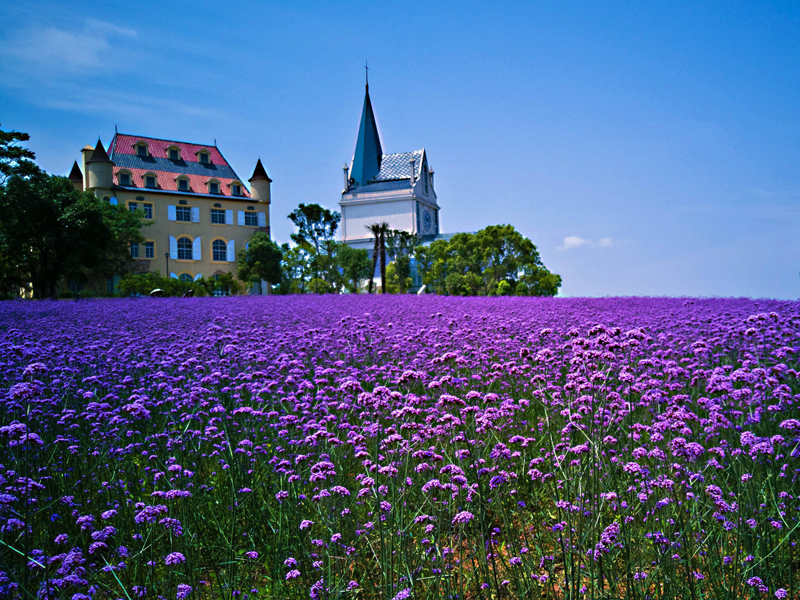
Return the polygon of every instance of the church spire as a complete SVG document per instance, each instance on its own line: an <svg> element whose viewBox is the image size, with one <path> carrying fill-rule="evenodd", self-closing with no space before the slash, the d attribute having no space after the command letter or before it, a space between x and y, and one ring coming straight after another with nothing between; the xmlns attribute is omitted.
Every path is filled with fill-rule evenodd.
<svg viewBox="0 0 800 600"><path fill-rule="evenodd" d="M355 150L350 171L350 177L354 180L356 185L365 185L379 173L382 157L382 148L369 94L368 81L367 79L364 103Z"/></svg>

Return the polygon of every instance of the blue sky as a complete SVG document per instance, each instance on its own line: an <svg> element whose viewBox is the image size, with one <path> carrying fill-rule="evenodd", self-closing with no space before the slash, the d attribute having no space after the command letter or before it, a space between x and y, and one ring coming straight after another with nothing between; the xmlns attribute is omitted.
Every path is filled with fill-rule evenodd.
<svg viewBox="0 0 800 600"><path fill-rule="evenodd" d="M288 241L291 224L285 216L301 202L315 202L337 209L344 162L351 159L363 98L364 60L370 64L370 91L386 153L425 148L435 171L443 231L475 231L489 224L510 223L536 243L547 267L563 276L563 295L700 295L799 298L800 282L800 4L768 2L507 2L501 7L485 2L313 2L12 2L0 0L0 124L32 134L30 145L45 169L66 175L84 144L109 140L115 131L206 143L215 141L241 177L248 177L260 156L273 179L272 228L277 241Z"/></svg>

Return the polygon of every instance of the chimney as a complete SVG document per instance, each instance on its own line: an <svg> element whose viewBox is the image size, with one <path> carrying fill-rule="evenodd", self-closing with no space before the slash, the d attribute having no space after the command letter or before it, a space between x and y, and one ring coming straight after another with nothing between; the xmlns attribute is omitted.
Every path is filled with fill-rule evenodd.
<svg viewBox="0 0 800 600"><path fill-rule="evenodd" d="M415 181L415 159L412 154L412 158L409 162L411 170L410 181L411 179L411 185L413 188Z"/></svg>
<svg viewBox="0 0 800 600"><path fill-rule="evenodd" d="M349 187L349 169L347 164L346 161L343 168L344 182L344 186L343 190L344 192L348 191Z"/></svg>

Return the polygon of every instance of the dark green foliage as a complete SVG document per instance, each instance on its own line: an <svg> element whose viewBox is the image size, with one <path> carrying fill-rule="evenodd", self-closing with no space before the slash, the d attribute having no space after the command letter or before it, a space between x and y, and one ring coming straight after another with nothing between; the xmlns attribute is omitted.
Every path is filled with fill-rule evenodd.
<svg viewBox="0 0 800 600"><path fill-rule="evenodd" d="M411 257L420 243L419 237L409 232L398 230L388 230L386 236L386 246L390 261L394 264L392 281L389 285L390 290L395 287L397 293L406 293L411 285Z"/></svg>
<svg viewBox="0 0 800 600"><path fill-rule="evenodd" d="M237 266L237 276L243 281L254 283L262 280L272 285L279 284L282 278L281 265L283 250L264 232L256 232L251 237L246 248L240 251Z"/></svg>
<svg viewBox="0 0 800 600"><path fill-rule="evenodd" d="M92 277L105 277L128 270L133 266L129 253L129 244L142 241L139 216L132 213L122 206L114 206L102 201L90 193L76 191L68 179L48 175L40 171L26 178L14 173L0 190L0 264L3 270L1 276L5 296L16 296L19 290L30 286L34 298L56 297L59 284L63 279L85 282Z"/></svg>
<svg viewBox="0 0 800 600"><path fill-rule="evenodd" d="M119 296L149 296L152 291L158 289L163 290L163 296L184 296L187 292L191 292L193 296L228 295L240 294L244 291L242 284L229 273L224 273L212 278L202 278L191 281L182 281L176 278L168 278L161 275L157 272L140 272L136 273L129 273L123 276L117 288Z"/></svg>
<svg viewBox="0 0 800 600"><path fill-rule="evenodd" d="M437 240L429 246L416 249L415 256L425 284L438 294L467 296L478 295L491 296L506 295L555 296L561 284L560 276L549 271L542 263L536 246L509 225L497 225L488 227L474 234L466 233L456 234L449 240Z"/></svg>
<svg viewBox="0 0 800 600"><path fill-rule="evenodd" d="M339 213L325 208L317 204L302 204L287 216L297 227L297 232L291 234L291 238L307 255L312 278L321 278L330 285L323 288L332 290L338 288L338 272L335 260L336 241L335 236L341 217ZM305 288L305 282L302 287Z"/></svg>
<svg viewBox="0 0 800 600"><path fill-rule="evenodd" d="M41 172L33 161L35 154L31 150L18 146L19 142L24 142L29 140L29 134L15 131L4 131L0 128L0 185L4 184L9 177L16 175L26 178Z"/></svg>
<svg viewBox="0 0 800 600"><path fill-rule="evenodd" d="M342 243L337 246L337 262L342 272L345 287L352 293L357 293L363 281L371 277L372 273L370 270L371 264L370 256L368 251L363 249L356 249Z"/></svg>

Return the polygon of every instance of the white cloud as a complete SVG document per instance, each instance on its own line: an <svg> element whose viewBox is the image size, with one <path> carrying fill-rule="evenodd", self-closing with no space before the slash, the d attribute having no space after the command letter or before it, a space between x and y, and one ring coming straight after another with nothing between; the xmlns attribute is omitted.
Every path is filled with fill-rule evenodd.
<svg viewBox="0 0 800 600"><path fill-rule="evenodd" d="M609 237L603 237L597 242L577 236L569 236L564 238L563 245L557 246L557 250L564 251L585 246L606 248L612 246L612 239Z"/></svg>
<svg viewBox="0 0 800 600"><path fill-rule="evenodd" d="M592 241L581 238L577 236L569 236L564 238L563 245L556 248L559 250L567 250L591 244Z"/></svg>
<svg viewBox="0 0 800 600"><path fill-rule="evenodd" d="M35 74L40 77L44 75L66 75L74 73L85 73L87 69L98 70L106 70L115 66L109 59L112 49L109 38L132 38L137 36L136 30L119 27L110 23L94 20L86 20L82 27L74 30L61 29L53 26L47 27L37 27L21 30L15 35L0 42L0 54L7 60L13 61L19 69Z"/></svg>
<svg viewBox="0 0 800 600"><path fill-rule="evenodd" d="M142 80L142 64L148 55L148 44L152 45L152 41L140 40L136 30L122 27L103 21L87 19L72 27L61 25L38 25L22 29L0 41L0 89L11 90L29 103L43 108L96 115L100 114L111 115L116 119L128 122L165 115L187 115L193 117L218 117L222 111L206 106L196 106L172 99L166 94L150 94L140 91L136 83ZM131 51L135 46L137 60L131 60Z"/></svg>

